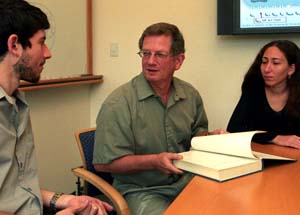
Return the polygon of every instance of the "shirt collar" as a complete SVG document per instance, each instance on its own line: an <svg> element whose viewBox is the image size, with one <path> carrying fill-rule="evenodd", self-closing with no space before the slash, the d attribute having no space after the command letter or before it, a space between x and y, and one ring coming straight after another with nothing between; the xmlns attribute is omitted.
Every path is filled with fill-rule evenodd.
<svg viewBox="0 0 300 215"><path fill-rule="evenodd" d="M180 80L178 78L174 77L173 78L172 85L175 91L174 95L174 99L177 101L181 99L186 99L187 97L187 96L183 87Z"/></svg>
<svg viewBox="0 0 300 215"><path fill-rule="evenodd" d="M155 96L155 94L153 90L148 82L145 78L142 72L141 74L137 76L136 83L137 90L138 100L143 100L151 96ZM174 77L173 78L172 83L171 87L172 87L171 91L174 96L175 101L177 101L181 99L185 99L187 97L183 88L180 83L180 81L178 78Z"/></svg>
<svg viewBox="0 0 300 215"><path fill-rule="evenodd" d="M151 96L155 96L155 94L147 80L145 78L142 72L141 74L137 76L136 82L136 86L138 99L139 101L142 100L143 100Z"/></svg>
<svg viewBox="0 0 300 215"><path fill-rule="evenodd" d="M23 102L27 107L28 105L25 99L24 93L23 93L18 90L15 91L13 95L15 96L9 96L1 86L0 87L0 99L6 98L6 99L9 103L14 105L16 104L16 100L21 100L19 101Z"/></svg>

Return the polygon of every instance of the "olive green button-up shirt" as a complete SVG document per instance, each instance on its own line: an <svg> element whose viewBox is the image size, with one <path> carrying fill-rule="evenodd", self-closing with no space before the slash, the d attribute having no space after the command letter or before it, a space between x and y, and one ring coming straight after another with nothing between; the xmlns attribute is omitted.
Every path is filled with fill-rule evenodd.
<svg viewBox="0 0 300 215"><path fill-rule="evenodd" d="M134 78L128 83L115 90L104 102L97 118L97 127L95 139L94 154L93 163L110 163L114 160L126 155L135 155L156 154L164 152L174 152L176 153L189 150L190 146L191 138L196 135L199 131L207 130L208 126L208 122L201 98L198 92L189 84L177 78L173 77L171 93L166 106L162 102L159 96L156 95L142 73ZM155 186L171 185L179 180L179 176L175 175L167 176L156 170L148 170L126 175L127 174L114 174L114 184L123 194L133 189L148 188Z"/></svg>
<svg viewBox="0 0 300 215"><path fill-rule="evenodd" d="M13 97L8 96L0 86L0 211L9 212L14 214L35 215L42 214L42 204L40 194L40 190L37 175L37 169L34 151L33 138L29 114L28 106L24 99L17 91Z"/></svg>

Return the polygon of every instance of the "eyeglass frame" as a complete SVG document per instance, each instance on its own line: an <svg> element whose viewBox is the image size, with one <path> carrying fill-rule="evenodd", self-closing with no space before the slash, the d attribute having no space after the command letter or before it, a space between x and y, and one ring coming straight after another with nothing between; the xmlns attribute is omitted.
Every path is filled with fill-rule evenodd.
<svg viewBox="0 0 300 215"><path fill-rule="evenodd" d="M175 56L171 53L168 53L160 51L153 52L145 50L140 50L140 51L136 53L143 59L143 58L145 59L149 59L154 52L154 55L155 59L163 60L164 59L168 59L166 58L171 57Z"/></svg>

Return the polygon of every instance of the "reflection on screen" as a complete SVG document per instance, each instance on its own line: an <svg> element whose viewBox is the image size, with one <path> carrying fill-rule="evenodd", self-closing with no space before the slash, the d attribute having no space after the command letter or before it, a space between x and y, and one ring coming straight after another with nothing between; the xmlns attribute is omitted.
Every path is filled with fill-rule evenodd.
<svg viewBox="0 0 300 215"><path fill-rule="evenodd" d="M260 28L265 27L263 28L270 27L291 27L300 26L300 0L240 0L240 28Z"/></svg>

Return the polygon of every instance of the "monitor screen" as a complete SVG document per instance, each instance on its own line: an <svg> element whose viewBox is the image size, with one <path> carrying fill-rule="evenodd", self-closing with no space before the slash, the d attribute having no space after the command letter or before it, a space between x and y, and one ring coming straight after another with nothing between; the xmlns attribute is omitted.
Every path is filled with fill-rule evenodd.
<svg viewBox="0 0 300 215"><path fill-rule="evenodd" d="M240 0L240 28L255 28L290 27L295 27L300 26L300 0L283 0L285 1L279 0Z"/></svg>
<svg viewBox="0 0 300 215"><path fill-rule="evenodd" d="M300 0L218 0L218 34L222 34L222 29L225 29L224 34L250 34L273 33L293 33L300 32ZM222 16L222 19L227 19L227 28L226 26L222 28L220 25L224 25L224 21L223 24L220 16ZM231 6L224 7L225 2ZM219 4L224 5L219 8ZM227 10L226 12L222 12L222 10ZM226 18L224 14L227 14L227 18Z"/></svg>

